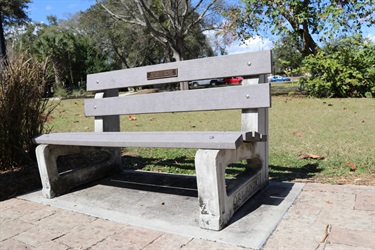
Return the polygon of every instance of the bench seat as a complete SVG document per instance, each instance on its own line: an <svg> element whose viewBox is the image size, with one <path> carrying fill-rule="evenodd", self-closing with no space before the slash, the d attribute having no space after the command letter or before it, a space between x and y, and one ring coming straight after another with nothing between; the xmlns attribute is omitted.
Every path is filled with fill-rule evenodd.
<svg viewBox="0 0 375 250"><path fill-rule="evenodd" d="M185 148L208 149L236 149L244 142L264 141L266 137L256 132L243 132L239 131L235 132L219 132L215 131L195 132L178 131L174 132L169 131L167 132L90 132L58 133L45 134L38 137L34 138L34 142L38 144L61 145L82 146L105 147L139 147L162 148Z"/></svg>

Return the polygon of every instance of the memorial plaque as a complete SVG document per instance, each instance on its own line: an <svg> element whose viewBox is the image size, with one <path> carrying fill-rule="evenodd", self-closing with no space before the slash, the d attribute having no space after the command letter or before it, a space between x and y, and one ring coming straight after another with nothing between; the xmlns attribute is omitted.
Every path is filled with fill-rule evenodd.
<svg viewBox="0 0 375 250"><path fill-rule="evenodd" d="M147 72L147 80L151 80L158 79L168 78L177 77L178 75L178 69L166 69L168 70L163 70L157 71Z"/></svg>

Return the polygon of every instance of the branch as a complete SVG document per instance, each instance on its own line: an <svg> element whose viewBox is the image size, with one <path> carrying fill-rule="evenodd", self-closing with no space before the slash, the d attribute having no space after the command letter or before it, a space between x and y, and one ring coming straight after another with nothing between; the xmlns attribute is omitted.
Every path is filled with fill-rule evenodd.
<svg viewBox="0 0 375 250"><path fill-rule="evenodd" d="M197 24L204 18L206 14L210 9L217 1L218 0L212 0L207 6L205 9L196 20L187 26L183 34L186 35L187 35L187 34L191 27L195 26ZM201 1L197 4L201 4L202 0ZM194 9L196 9L195 7Z"/></svg>
<svg viewBox="0 0 375 250"><path fill-rule="evenodd" d="M129 17L124 16L116 14L111 11L103 4L100 5L109 13L109 14L115 18L123 21L127 23L132 24L138 25L144 27L148 27L145 25L147 24L143 22L139 19L137 17L134 21L129 19Z"/></svg>

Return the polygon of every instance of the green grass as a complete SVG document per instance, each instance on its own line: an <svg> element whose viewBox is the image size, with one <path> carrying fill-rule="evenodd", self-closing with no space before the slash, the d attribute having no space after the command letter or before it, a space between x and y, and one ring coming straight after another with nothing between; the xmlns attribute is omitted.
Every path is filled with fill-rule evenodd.
<svg viewBox="0 0 375 250"><path fill-rule="evenodd" d="M270 176L277 180L310 180L324 182L340 183L347 182L363 184L373 183L375 172L375 149L374 145L375 137L375 99L318 99L277 96L272 98L272 106L269 117L270 123L269 137L270 157ZM216 111L212 112L182 113L149 115L136 115L134 120L130 120L128 116L122 116L121 121L121 131L147 131L180 130L201 131L208 130L231 131L240 129L240 111ZM196 150L178 149L161 149L129 148L124 150L123 164L130 168L166 172L194 174L194 157ZM60 101L59 105L51 116L55 117L49 123L52 128L52 132L93 131L94 118L83 117L83 100L78 99ZM306 159L299 159L299 155L308 153L321 156L325 158L320 160ZM241 171L241 166L237 164L226 172L235 174ZM356 171L351 171L347 163L356 164Z"/></svg>

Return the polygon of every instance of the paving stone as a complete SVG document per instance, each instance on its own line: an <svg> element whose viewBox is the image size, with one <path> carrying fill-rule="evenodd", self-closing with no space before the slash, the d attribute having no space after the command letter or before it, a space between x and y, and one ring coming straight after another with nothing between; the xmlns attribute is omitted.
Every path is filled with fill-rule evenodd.
<svg viewBox="0 0 375 250"><path fill-rule="evenodd" d="M114 248L121 249L142 249L153 242L157 239L163 235L163 233L158 231L131 226L124 225L122 230L117 232L95 245L89 249L116 249Z"/></svg>
<svg viewBox="0 0 375 250"><path fill-rule="evenodd" d="M328 184L312 183L308 183L304 186L303 191L310 191L325 192L346 193L353 193L355 194L365 192L375 192L375 186L369 186L349 185L334 185Z"/></svg>
<svg viewBox="0 0 375 250"><path fill-rule="evenodd" d="M8 239L23 232L35 227L35 226L29 223L24 222L19 220L13 220L0 225L0 242L4 240Z"/></svg>
<svg viewBox="0 0 375 250"><path fill-rule="evenodd" d="M113 249L120 249L133 250L137 250L142 249L135 243L130 243L129 241L117 240L111 238L107 238L102 241L94 245L87 249L94 250Z"/></svg>
<svg viewBox="0 0 375 250"><path fill-rule="evenodd" d="M171 250L180 249L184 246L188 244L192 239L193 238L176 235L166 233L162 235L162 236L158 238L150 244L143 248L145 250L161 249L166 250Z"/></svg>
<svg viewBox="0 0 375 250"><path fill-rule="evenodd" d="M352 249L359 250L374 250L374 248L360 247L356 246L358 247L353 248L353 246L346 245L340 244L326 244L324 248L324 250L354 250Z"/></svg>
<svg viewBox="0 0 375 250"><path fill-rule="evenodd" d="M58 210L57 212L48 217L44 218L40 220L35 223L36 225L40 225L46 228L47 229L57 231L63 233L67 233L69 232L76 227L84 225L96 220L96 218L90 216L77 213L63 210Z"/></svg>
<svg viewBox="0 0 375 250"><path fill-rule="evenodd" d="M34 227L13 237L15 239L21 242L25 243L34 247L37 247L43 243L49 242L57 238L62 236L62 234L58 232L51 230L46 229L42 227Z"/></svg>
<svg viewBox="0 0 375 250"><path fill-rule="evenodd" d="M0 211L2 211L8 209L12 207L15 207L21 205L23 203L27 202L27 201L20 199L19 199L13 198L15 199L10 199L0 202Z"/></svg>
<svg viewBox="0 0 375 250"><path fill-rule="evenodd" d="M42 209L47 206L38 203L27 201L26 202L22 202L18 205L13 207L12 210L17 211L23 214L29 214Z"/></svg>
<svg viewBox="0 0 375 250"><path fill-rule="evenodd" d="M85 249L97 244L102 241L107 237L117 232L121 227L117 224L102 219L98 219L90 223L75 228L68 233L57 239L56 238L56 242L61 243L76 249L81 249L81 248Z"/></svg>
<svg viewBox="0 0 375 250"><path fill-rule="evenodd" d="M289 209L289 213L283 218L290 220L296 219L301 223L306 223L307 225L311 225L315 223L317 220L321 212L322 208L322 207L310 204L298 203L297 204L293 204L295 205Z"/></svg>
<svg viewBox="0 0 375 250"><path fill-rule="evenodd" d="M375 191L373 192L369 192L361 193L357 194L355 202L355 209L358 210L375 211Z"/></svg>
<svg viewBox="0 0 375 250"><path fill-rule="evenodd" d="M332 224L330 225L355 230L362 230L366 231L375 232L375 216L370 216L372 215L368 211L354 210L336 208L334 209L330 207L323 207L321 213L317 222L324 224Z"/></svg>
<svg viewBox="0 0 375 250"><path fill-rule="evenodd" d="M59 209L48 206L45 206L39 210L35 211L34 212L25 214L18 219L20 219L27 222L34 223L35 223L56 213L60 210Z"/></svg>
<svg viewBox="0 0 375 250"><path fill-rule="evenodd" d="M50 242L45 242L38 246L37 249L45 249L47 250L51 249L56 250L64 250L71 249L70 247L60 243L53 241L48 241Z"/></svg>
<svg viewBox="0 0 375 250"><path fill-rule="evenodd" d="M321 192L303 192L297 199L298 203L303 204L308 204L321 207L327 207L334 208L336 207L342 209L346 208L347 209L353 209L356 197L356 195L352 193L343 193Z"/></svg>
<svg viewBox="0 0 375 250"><path fill-rule="evenodd" d="M208 250L206 249L213 250L244 250L248 248L239 247L233 245L223 244L216 242L205 240L193 238L195 239L192 240L187 244L181 247L183 248L180 249L185 250Z"/></svg>
<svg viewBox="0 0 375 250"><path fill-rule="evenodd" d="M22 216L23 216L20 212L16 211L13 211L11 207L10 209L7 209L0 212L0 225L2 225L10 221L20 218Z"/></svg>
<svg viewBox="0 0 375 250"><path fill-rule="evenodd" d="M269 238L264 247L265 250L272 249L307 249L305 248L313 249L317 248L323 239L325 235L326 229L326 225L317 224L311 225L305 224L300 222L296 220L283 220L278 226L274 232Z"/></svg>
<svg viewBox="0 0 375 250"><path fill-rule="evenodd" d="M332 227L332 230L328 237L327 242L327 243L334 244L339 244L348 245L354 247L375 248L375 233L373 232L364 231L356 230L352 230L344 228L336 227Z"/></svg>
<svg viewBox="0 0 375 250"><path fill-rule="evenodd" d="M29 249L33 249L32 247L24 243L11 238L0 242L0 249L3 250L14 250Z"/></svg>

